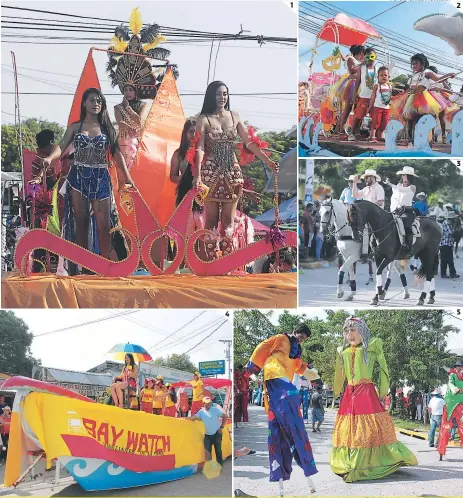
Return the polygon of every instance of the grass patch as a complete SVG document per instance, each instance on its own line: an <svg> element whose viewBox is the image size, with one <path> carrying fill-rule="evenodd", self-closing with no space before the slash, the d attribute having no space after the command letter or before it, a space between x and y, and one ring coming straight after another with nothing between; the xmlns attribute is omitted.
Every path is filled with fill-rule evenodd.
<svg viewBox="0 0 463 498"><path fill-rule="evenodd" d="M430 425L421 423L416 421L404 420L396 417L392 417L393 423L396 428L405 429L413 431L427 433L430 429Z"/></svg>

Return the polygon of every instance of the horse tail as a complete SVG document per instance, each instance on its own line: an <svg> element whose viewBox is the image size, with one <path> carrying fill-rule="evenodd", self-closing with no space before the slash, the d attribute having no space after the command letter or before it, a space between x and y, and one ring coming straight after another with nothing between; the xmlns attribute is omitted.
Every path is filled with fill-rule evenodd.
<svg viewBox="0 0 463 498"><path fill-rule="evenodd" d="M425 278L426 276L426 270L425 265L422 264L418 270L417 273L417 277L421 279Z"/></svg>
<svg viewBox="0 0 463 498"><path fill-rule="evenodd" d="M417 273L418 278L422 278L420 279L426 278L427 270L427 268L426 264L422 263ZM437 255L433 259L432 263L433 275L437 274L439 263L439 259Z"/></svg>

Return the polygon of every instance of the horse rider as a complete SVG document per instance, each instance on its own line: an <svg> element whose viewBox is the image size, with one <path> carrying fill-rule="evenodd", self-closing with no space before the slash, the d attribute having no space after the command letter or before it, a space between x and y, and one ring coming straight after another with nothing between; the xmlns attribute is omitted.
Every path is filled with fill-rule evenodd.
<svg viewBox="0 0 463 498"><path fill-rule="evenodd" d="M360 178L365 181L366 186L362 189L359 190L357 186L358 180L358 176L354 175L352 191L354 199L360 199L369 201L380 206L383 210L385 197L384 188L378 183L381 182L381 177L377 174L375 170L367 169L363 175ZM368 229L366 226L364 229L363 235L362 258L366 257L368 254L369 240Z"/></svg>
<svg viewBox="0 0 463 498"><path fill-rule="evenodd" d="M415 219L415 212L412 206L414 197L416 192L416 187L413 183L415 177L418 177L415 172L413 167L406 166L400 171L396 173L403 176L398 185L392 185L387 178L385 183L389 185L393 190L391 201L390 212L400 216L403 222L405 232L405 236L403 242L403 246L407 253L412 252L413 240L413 235L412 226Z"/></svg>
<svg viewBox="0 0 463 498"><path fill-rule="evenodd" d="M415 209L419 214L419 216L428 216L429 210L426 193L422 192L421 192L416 195L416 201L412 204Z"/></svg>
<svg viewBox="0 0 463 498"><path fill-rule="evenodd" d="M346 206L353 204L355 199L354 200L353 191L353 186L355 175L350 175L348 179L345 180L348 181L348 185L342 192L339 198Z"/></svg>
<svg viewBox="0 0 463 498"><path fill-rule="evenodd" d="M446 216L446 210L444 210L444 202L442 198L441 197L438 201L438 205L434 207L432 211L428 214L431 216L435 217L436 221L440 222L441 223L445 220Z"/></svg>

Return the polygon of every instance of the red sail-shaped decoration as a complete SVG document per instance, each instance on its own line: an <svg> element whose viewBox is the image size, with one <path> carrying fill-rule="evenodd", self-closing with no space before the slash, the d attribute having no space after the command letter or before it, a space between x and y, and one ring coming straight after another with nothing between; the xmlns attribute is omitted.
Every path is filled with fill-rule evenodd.
<svg viewBox="0 0 463 498"><path fill-rule="evenodd" d="M88 56L77 87L68 121L68 125L72 123L80 120L80 116L81 102L83 94L88 88L96 88L101 89L93 58L93 50L90 49Z"/></svg>

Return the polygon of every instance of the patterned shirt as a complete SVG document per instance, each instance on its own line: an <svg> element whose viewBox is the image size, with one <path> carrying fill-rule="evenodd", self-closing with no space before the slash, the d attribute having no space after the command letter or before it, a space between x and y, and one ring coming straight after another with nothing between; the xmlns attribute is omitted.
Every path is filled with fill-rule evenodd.
<svg viewBox="0 0 463 498"><path fill-rule="evenodd" d="M449 221L448 220L444 220L442 224L443 233L442 238L440 244L440 246L453 246L454 242L453 237L453 229Z"/></svg>

